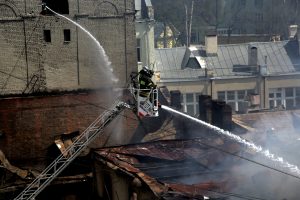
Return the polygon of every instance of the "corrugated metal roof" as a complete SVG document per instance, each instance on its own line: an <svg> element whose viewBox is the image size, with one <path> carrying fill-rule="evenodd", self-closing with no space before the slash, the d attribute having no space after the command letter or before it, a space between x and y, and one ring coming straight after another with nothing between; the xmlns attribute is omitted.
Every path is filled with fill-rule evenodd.
<svg viewBox="0 0 300 200"><path fill-rule="evenodd" d="M157 49L155 52L157 68L156 70L159 71L165 71L180 70L182 69L181 66L183 60L186 52L186 47L180 47L176 48L171 48Z"/></svg>

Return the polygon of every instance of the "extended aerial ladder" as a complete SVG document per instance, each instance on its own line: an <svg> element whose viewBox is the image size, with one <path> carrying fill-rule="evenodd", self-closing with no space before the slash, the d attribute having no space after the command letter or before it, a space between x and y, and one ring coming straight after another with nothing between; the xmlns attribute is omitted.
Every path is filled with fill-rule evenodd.
<svg viewBox="0 0 300 200"><path fill-rule="evenodd" d="M131 106L126 103L120 101L114 104L111 109L107 110L103 113L81 134L75 139L71 145L69 145L65 148L60 148L61 154L40 174L35 178L33 182L24 189L14 200L32 200L44 189L50 184L53 179L54 179L86 148L95 137L102 133L105 127L117 116L126 108L136 109L138 117L158 117L158 109L159 105L158 100L158 90L156 86L148 89L142 89L139 87L137 87L137 83L138 74L132 76L132 83L130 87L130 91L133 96L135 101L135 105ZM142 94L148 94L146 95L140 95Z"/></svg>
<svg viewBox="0 0 300 200"><path fill-rule="evenodd" d="M105 127L117 116L126 108L130 108L130 106L123 102L118 102L112 106L111 109L106 111L99 116L85 131L74 140L73 144L67 147L64 152L53 161L42 173L37 176L33 182L24 189L24 191L19 194L14 200L33 200L43 189L49 185L52 180L56 177L76 158L89 144L95 137L102 133Z"/></svg>

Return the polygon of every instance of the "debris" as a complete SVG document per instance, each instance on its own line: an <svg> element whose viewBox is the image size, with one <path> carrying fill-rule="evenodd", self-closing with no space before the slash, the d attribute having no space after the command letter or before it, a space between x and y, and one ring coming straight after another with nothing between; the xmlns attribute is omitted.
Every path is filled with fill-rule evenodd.
<svg viewBox="0 0 300 200"><path fill-rule="evenodd" d="M33 178L30 176L32 175L28 170L24 170L14 166L10 164L10 163L6 158L4 153L0 150L0 159L1 163L0 161L1 167L2 167L6 169L15 174L16 174L23 179L29 179Z"/></svg>

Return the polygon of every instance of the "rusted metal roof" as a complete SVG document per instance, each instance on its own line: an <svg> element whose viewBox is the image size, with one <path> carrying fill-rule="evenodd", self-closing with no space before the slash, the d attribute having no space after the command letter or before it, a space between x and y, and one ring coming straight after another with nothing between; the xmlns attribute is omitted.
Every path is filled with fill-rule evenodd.
<svg viewBox="0 0 300 200"><path fill-rule="evenodd" d="M147 184L152 191L158 196L162 196L171 191L175 191L180 193L180 196L185 195L200 196L205 193L203 188L215 190L213 189L224 187L220 184L214 183L226 179L226 171L218 171L217 167L225 158L228 159L225 154L215 149L210 148L207 146L203 145L204 140L196 139L192 140L170 140L139 144L130 145L110 148L99 149L95 150L96 159L109 166L114 169L118 169L133 176L138 177ZM232 152L236 152L239 151L240 146L225 142L217 142L211 141L213 144ZM191 188L198 188L198 192L194 194L190 192Z"/></svg>

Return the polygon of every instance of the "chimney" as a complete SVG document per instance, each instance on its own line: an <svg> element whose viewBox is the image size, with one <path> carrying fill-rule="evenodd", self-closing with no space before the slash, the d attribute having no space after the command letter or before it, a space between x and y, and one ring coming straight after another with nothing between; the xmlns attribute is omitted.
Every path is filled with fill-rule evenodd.
<svg viewBox="0 0 300 200"><path fill-rule="evenodd" d="M231 130L232 128L232 108L223 101L215 100L213 100L212 103L212 124L220 128L227 130Z"/></svg>
<svg viewBox="0 0 300 200"><path fill-rule="evenodd" d="M207 56L217 56L218 49L217 34L214 30L213 32L210 32L206 34L205 39L205 47Z"/></svg>
<svg viewBox="0 0 300 200"><path fill-rule="evenodd" d="M248 47L248 65L251 66L257 66L258 64L258 54L257 47L250 45Z"/></svg>
<svg viewBox="0 0 300 200"><path fill-rule="evenodd" d="M181 92L178 90L173 90L175 91L170 91L170 104L173 108L180 109L181 109Z"/></svg>
<svg viewBox="0 0 300 200"><path fill-rule="evenodd" d="M267 56L264 56L264 65L261 65L259 69L260 75L263 76L267 75Z"/></svg>
<svg viewBox="0 0 300 200"><path fill-rule="evenodd" d="M298 25L290 25L289 28L289 39L291 40L292 39L296 39L297 37L298 29Z"/></svg>
<svg viewBox="0 0 300 200"><path fill-rule="evenodd" d="M199 106L199 115L200 113L199 119L206 122L211 123L212 121L212 100L211 96L207 95L199 95L199 100L198 98Z"/></svg>

